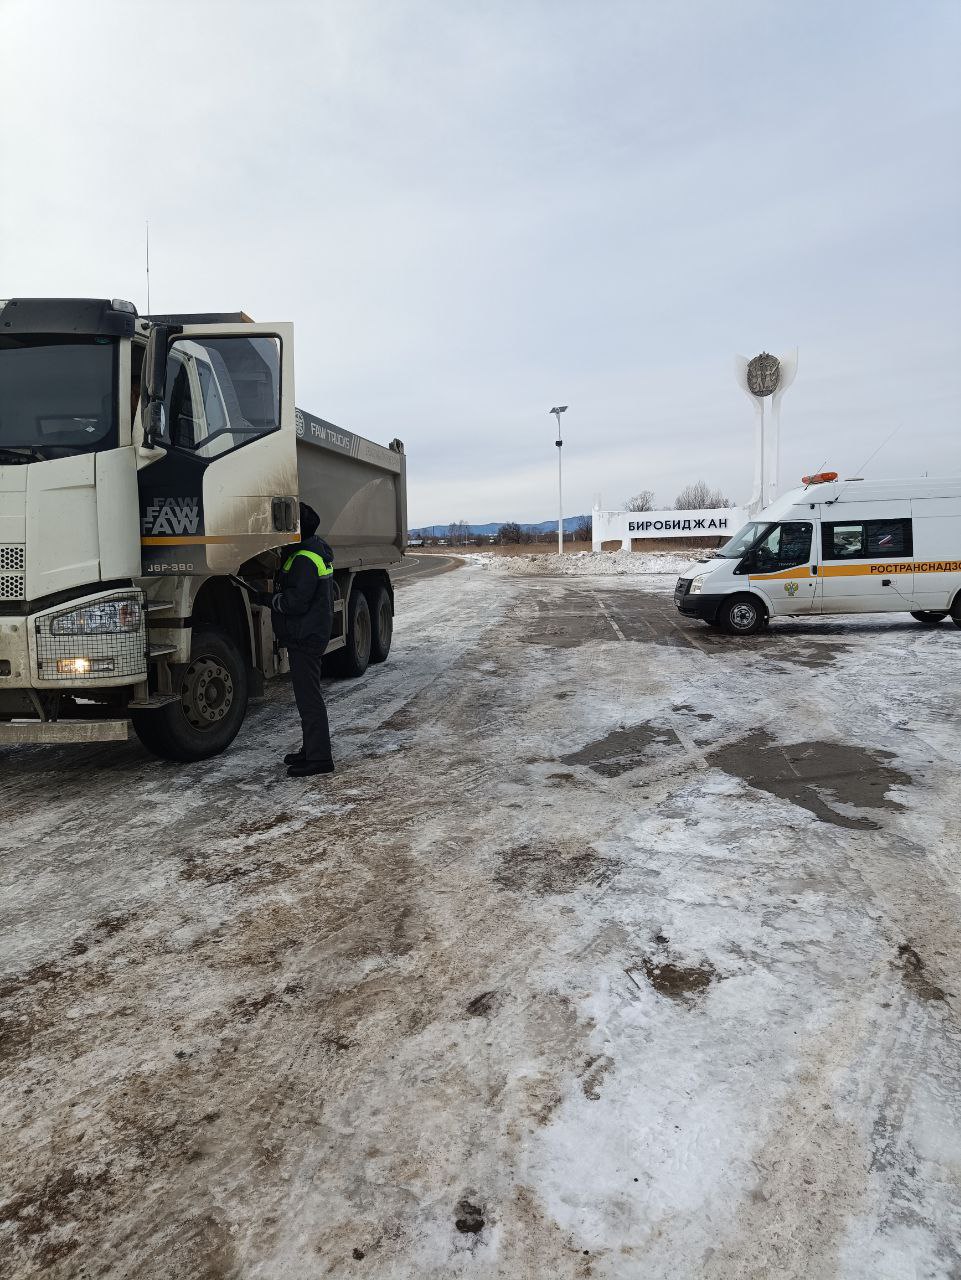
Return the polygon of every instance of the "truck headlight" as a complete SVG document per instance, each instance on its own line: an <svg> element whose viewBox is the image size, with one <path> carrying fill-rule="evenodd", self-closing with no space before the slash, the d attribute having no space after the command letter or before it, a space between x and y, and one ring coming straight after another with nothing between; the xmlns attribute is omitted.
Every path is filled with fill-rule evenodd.
<svg viewBox="0 0 961 1280"><path fill-rule="evenodd" d="M131 599L100 602L57 615L50 623L51 635L66 636L133 632L139 630L142 624L142 608L138 600Z"/></svg>
<svg viewBox="0 0 961 1280"><path fill-rule="evenodd" d="M115 669L115 663L113 658L93 658L81 656L68 658L58 659L56 666L58 676L87 675L97 672L104 673L112 673Z"/></svg>

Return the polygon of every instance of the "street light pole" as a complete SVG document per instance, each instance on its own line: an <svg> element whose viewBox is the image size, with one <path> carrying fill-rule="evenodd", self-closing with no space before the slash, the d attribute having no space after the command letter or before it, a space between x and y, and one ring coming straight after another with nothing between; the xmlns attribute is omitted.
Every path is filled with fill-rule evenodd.
<svg viewBox="0 0 961 1280"><path fill-rule="evenodd" d="M555 443L558 451L557 455L558 461L558 553L563 555L563 514L562 491L562 468L561 464L562 444L560 421L560 415L567 410L567 406L555 406L549 412L557 418L557 439Z"/></svg>

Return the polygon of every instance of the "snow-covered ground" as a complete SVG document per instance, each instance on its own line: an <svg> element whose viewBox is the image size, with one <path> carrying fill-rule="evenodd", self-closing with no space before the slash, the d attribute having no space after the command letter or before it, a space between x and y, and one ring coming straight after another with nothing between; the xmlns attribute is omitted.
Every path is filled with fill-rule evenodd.
<svg viewBox="0 0 961 1280"><path fill-rule="evenodd" d="M903 616L775 622L765 636L738 642L676 617L669 581L515 579L471 565L399 591L396 648L387 665L329 690L339 772L332 779L288 782L277 758L296 738L289 690L274 688L229 754L200 768L163 765L133 746L7 751L0 756L0 1065L0 1271L6 1277L431 1278L891 1279L961 1275L961 910L961 748L956 729L961 630L924 630Z"/></svg>
<svg viewBox="0 0 961 1280"><path fill-rule="evenodd" d="M681 554L663 551L640 553L620 550L615 552L600 552L540 553L512 556L496 555L492 553L474 553L467 557L470 561L509 576L583 577L588 576L637 576L655 574L668 574L674 577L705 552L685 552Z"/></svg>

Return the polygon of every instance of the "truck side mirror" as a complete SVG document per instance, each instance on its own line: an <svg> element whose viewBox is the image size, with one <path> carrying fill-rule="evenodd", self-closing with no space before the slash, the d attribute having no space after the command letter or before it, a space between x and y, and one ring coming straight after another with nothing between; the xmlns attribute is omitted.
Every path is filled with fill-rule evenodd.
<svg viewBox="0 0 961 1280"><path fill-rule="evenodd" d="M148 400L144 412L144 442L147 448L153 448L166 437L166 421L165 408L163 400Z"/></svg>
<svg viewBox="0 0 961 1280"><path fill-rule="evenodd" d="M167 426L165 418L164 398L169 344L173 336L183 331L180 326L158 324L153 327L149 336L143 364L144 387L143 402L144 445L151 449L167 441Z"/></svg>

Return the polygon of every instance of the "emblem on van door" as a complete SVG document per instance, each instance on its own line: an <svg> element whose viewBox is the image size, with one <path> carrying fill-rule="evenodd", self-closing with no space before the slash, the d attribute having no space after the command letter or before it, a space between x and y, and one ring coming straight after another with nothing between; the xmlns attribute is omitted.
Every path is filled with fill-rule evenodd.
<svg viewBox="0 0 961 1280"><path fill-rule="evenodd" d="M777 357L767 352L763 352L750 360L747 366L746 377L748 389L752 395L759 397L765 397L774 393L778 388L780 381L780 362Z"/></svg>
<svg viewBox="0 0 961 1280"><path fill-rule="evenodd" d="M792 597L798 593L799 585L796 581L789 581L784 584L784 589L787 594Z"/></svg>

